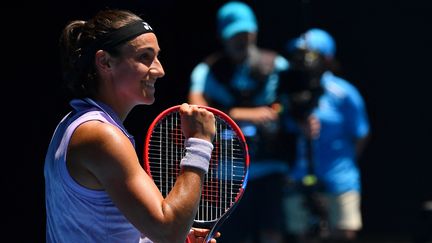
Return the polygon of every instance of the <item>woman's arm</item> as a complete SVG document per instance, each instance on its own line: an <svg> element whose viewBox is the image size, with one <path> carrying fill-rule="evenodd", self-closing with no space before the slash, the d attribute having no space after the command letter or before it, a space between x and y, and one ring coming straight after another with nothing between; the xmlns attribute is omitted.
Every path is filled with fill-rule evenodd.
<svg viewBox="0 0 432 243"><path fill-rule="evenodd" d="M183 242L188 234L193 222L200 199L203 180L205 171L192 167L183 167L172 190L164 200L159 190L141 166L134 148L127 137L115 126L97 121L89 121L78 127L73 135L69 148L67 161L72 175L80 184L93 189L105 189L118 208L135 227L155 242ZM186 118L185 123L188 129L186 137L195 137L211 141L214 134L214 115L202 109L182 107L182 112Z"/></svg>

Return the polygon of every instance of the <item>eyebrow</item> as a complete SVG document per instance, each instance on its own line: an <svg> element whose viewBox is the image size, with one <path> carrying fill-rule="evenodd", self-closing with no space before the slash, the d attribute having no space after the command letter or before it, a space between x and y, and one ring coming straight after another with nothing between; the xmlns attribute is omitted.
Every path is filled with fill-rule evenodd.
<svg viewBox="0 0 432 243"><path fill-rule="evenodd" d="M143 47L141 48L137 48L136 51L139 52L147 52L145 51L154 52L152 53L157 54L161 52L160 48L159 50L157 50L152 47Z"/></svg>

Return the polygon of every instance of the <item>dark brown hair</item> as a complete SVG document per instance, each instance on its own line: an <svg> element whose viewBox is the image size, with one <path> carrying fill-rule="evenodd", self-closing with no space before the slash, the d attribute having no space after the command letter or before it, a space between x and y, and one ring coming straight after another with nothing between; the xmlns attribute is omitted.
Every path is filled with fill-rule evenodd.
<svg viewBox="0 0 432 243"><path fill-rule="evenodd" d="M88 97L92 97L98 89L98 79L94 63L95 53L98 50L92 50L88 51L91 46L106 34L111 32L121 27L136 21L143 21L140 17L129 11L125 10L101 10L93 18L87 21L81 20L75 20L68 23L63 30L59 40L63 74L63 78L68 89L76 98ZM115 56L118 48L110 51Z"/></svg>

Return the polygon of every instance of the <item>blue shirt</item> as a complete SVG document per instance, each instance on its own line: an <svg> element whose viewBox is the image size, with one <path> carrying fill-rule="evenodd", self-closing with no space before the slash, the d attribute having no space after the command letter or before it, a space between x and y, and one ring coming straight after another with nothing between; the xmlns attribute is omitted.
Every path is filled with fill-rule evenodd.
<svg viewBox="0 0 432 243"><path fill-rule="evenodd" d="M234 94L212 74L210 66L206 63L202 62L195 67L191 74L191 83L190 92L201 93L207 97L221 104L226 107L236 107L236 98ZM275 102L277 89L279 82L279 72L289 69L289 62L283 57L278 55L274 60L274 70L266 79L261 89L253 98L253 106L264 106ZM253 179L275 173L286 173L288 169L287 162L270 158L265 161L255 161L252 157L249 172L249 179ZM246 63L236 66L229 85L234 89L239 90L252 90L257 87L258 82L249 75L250 71L250 66ZM245 136L254 136L256 131L253 124L245 122L238 122L239 127L241 128Z"/></svg>
<svg viewBox="0 0 432 243"><path fill-rule="evenodd" d="M330 72L325 72L322 77L321 82L324 89L324 94L320 97L318 105L313 113L319 120L321 124L320 136L312 142L314 161L314 168L316 176L324 183L327 191L335 193L341 193L351 190L360 191L361 189L359 168L356 163L356 140L363 138L369 133L369 122L363 99L357 89L347 81L334 75ZM295 164L290 173L291 177L296 180L300 180L307 174L306 145L306 140L304 136L298 136L297 157ZM289 119L285 123L292 127L293 121Z"/></svg>

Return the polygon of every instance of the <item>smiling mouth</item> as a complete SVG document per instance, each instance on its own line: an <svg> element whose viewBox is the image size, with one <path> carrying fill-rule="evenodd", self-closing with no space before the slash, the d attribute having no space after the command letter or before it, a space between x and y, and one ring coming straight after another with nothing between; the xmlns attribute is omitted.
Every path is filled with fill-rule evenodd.
<svg viewBox="0 0 432 243"><path fill-rule="evenodd" d="M151 83L143 81L143 83L145 87L154 88L155 83Z"/></svg>

